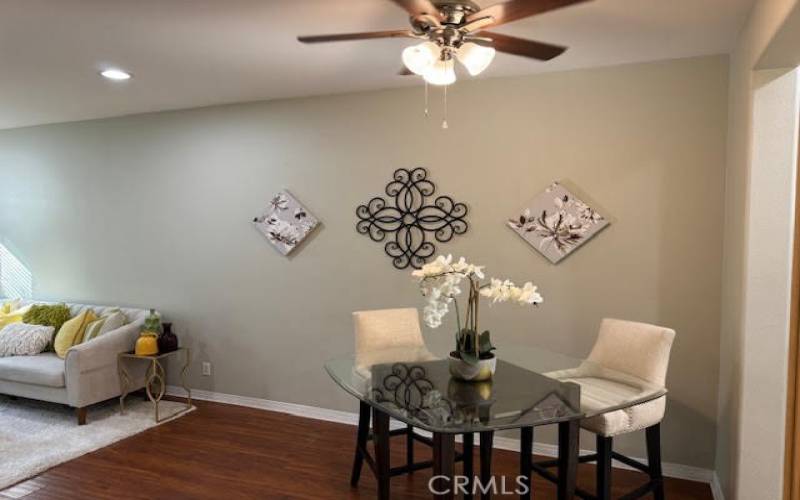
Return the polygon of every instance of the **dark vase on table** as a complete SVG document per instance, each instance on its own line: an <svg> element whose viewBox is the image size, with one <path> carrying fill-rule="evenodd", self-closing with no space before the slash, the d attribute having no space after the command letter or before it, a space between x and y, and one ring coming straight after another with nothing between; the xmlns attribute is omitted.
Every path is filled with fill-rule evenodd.
<svg viewBox="0 0 800 500"><path fill-rule="evenodd" d="M172 331L172 323L163 323L163 332L159 336L157 341L160 354L174 351L178 349L178 338Z"/></svg>

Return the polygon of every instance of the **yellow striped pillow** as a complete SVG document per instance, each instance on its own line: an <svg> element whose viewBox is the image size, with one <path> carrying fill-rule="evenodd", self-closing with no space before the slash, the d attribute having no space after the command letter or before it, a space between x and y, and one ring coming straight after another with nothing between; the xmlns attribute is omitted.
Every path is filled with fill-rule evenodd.
<svg viewBox="0 0 800 500"><path fill-rule="evenodd" d="M83 342L87 342L92 339L96 337L102 328L108 317L107 316L103 316L89 323L86 327L82 341Z"/></svg>

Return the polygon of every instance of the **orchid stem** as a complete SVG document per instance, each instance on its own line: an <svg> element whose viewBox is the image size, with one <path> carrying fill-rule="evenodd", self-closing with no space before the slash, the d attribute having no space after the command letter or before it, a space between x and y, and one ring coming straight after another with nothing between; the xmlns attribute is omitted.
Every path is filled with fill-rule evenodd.
<svg viewBox="0 0 800 500"><path fill-rule="evenodd" d="M461 326L460 315L457 298L453 298L454 305L456 312L457 327L458 329L456 335L456 352L458 352L458 337L462 330Z"/></svg>

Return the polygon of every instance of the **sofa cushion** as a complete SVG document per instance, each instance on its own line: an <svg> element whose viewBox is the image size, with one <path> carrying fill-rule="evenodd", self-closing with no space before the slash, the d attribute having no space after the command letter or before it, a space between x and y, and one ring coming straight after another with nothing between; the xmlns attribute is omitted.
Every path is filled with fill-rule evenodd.
<svg viewBox="0 0 800 500"><path fill-rule="evenodd" d="M32 356L16 356L0 358L0 379L13 382L32 384L53 387L65 387L65 362L52 352Z"/></svg>
<svg viewBox="0 0 800 500"><path fill-rule="evenodd" d="M52 341L54 333L54 328L50 326L33 325L22 323L12 323L0 329L0 357L20 355L36 355L42 353Z"/></svg>
<svg viewBox="0 0 800 500"><path fill-rule="evenodd" d="M658 423L663 419L665 412L666 396L636 405L590 417L581 421L581 427L602 436L611 437L647 428Z"/></svg>

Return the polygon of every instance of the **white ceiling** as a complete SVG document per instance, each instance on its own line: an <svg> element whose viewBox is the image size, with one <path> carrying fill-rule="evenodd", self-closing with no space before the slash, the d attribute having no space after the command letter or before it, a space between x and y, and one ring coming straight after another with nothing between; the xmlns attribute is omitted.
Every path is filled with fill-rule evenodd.
<svg viewBox="0 0 800 500"><path fill-rule="evenodd" d="M310 46L295 42L295 35L406 28L407 14L387 0L1 0L0 5L0 128L6 128L225 103L336 93L421 84L417 78L397 76L401 49L414 41L393 39ZM499 55L484 77L493 77L729 52L754 0L598 0L510 24L496 31L569 46L567 54L545 64L509 55ZM113 83L98 77L98 69L113 65L132 71L135 77L126 83ZM478 0L485 7L495 0Z"/></svg>

